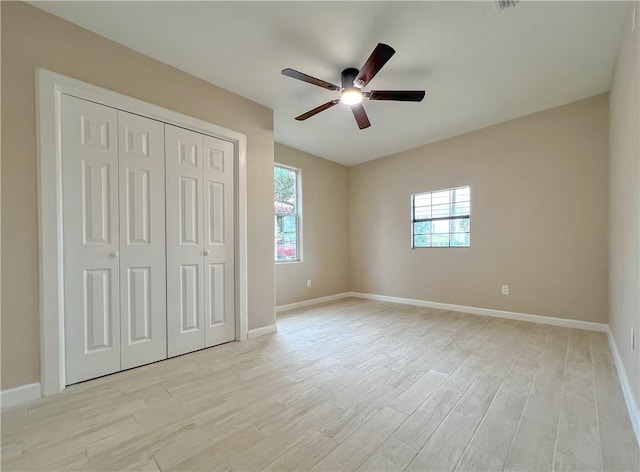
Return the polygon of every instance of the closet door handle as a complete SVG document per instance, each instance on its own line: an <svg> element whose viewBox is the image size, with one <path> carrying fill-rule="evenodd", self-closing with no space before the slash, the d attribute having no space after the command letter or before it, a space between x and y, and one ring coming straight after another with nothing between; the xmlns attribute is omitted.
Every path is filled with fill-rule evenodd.
<svg viewBox="0 0 640 472"><path fill-rule="evenodd" d="M208 256L210 253L210 251L208 250L204 250L203 252L204 256Z"/></svg>
<svg viewBox="0 0 640 472"><path fill-rule="evenodd" d="M117 251L113 251L109 256L110 258L114 259L118 257L119 257L119 252Z"/></svg>

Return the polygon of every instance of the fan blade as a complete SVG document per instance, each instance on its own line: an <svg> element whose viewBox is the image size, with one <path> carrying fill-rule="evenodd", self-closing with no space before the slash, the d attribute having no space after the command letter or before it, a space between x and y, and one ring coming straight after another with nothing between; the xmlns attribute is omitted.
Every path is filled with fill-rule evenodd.
<svg viewBox="0 0 640 472"><path fill-rule="evenodd" d="M354 80L354 85L360 88L365 87L370 81L394 54L395 50L391 47L382 43L378 43L371 55L367 60Z"/></svg>
<svg viewBox="0 0 640 472"><path fill-rule="evenodd" d="M363 107L360 103L351 107L356 121L360 129L368 128L371 124Z"/></svg>
<svg viewBox="0 0 640 472"><path fill-rule="evenodd" d="M282 75L283 75L299 80L321 87L329 90L338 91L340 90L340 87L336 85L317 78L313 77L290 68L286 68L281 71Z"/></svg>
<svg viewBox="0 0 640 472"><path fill-rule="evenodd" d="M296 117L295 119L299 121L303 121L327 109L332 107L340 102L340 99L335 99L319 106L303 114Z"/></svg>
<svg viewBox="0 0 640 472"><path fill-rule="evenodd" d="M425 91L391 91L375 90L364 94L371 100L383 100L404 101L419 102L423 100L425 96Z"/></svg>

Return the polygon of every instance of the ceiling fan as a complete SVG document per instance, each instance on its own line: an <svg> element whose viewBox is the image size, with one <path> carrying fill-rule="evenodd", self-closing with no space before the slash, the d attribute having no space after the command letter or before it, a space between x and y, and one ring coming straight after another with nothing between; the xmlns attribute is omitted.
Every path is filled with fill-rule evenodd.
<svg viewBox="0 0 640 472"><path fill-rule="evenodd" d="M284 75L296 79L330 90L340 92L340 97L323 104L294 118L299 121L303 121L340 103L350 106L356 121L360 129L365 129L371 125L366 113L361 103L363 99L417 102L422 101L425 95L425 91L374 90L366 92L362 90L394 54L396 50L385 44L379 43L361 69L349 68L343 70L341 74L341 87L287 67L280 72Z"/></svg>

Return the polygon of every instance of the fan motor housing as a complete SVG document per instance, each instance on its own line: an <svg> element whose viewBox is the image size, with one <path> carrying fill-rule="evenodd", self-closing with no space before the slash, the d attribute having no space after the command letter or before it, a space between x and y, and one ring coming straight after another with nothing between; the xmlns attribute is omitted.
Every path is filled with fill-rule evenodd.
<svg viewBox="0 0 640 472"><path fill-rule="evenodd" d="M350 89L355 87L354 81L358 74L360 70L353 68L347 68L342 71L341 76L341 83L342 89Z"/></svg>

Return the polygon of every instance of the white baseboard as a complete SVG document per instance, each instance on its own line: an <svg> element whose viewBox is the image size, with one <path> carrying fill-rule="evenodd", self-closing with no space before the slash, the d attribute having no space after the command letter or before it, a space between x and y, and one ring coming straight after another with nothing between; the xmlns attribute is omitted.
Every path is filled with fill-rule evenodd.
<svg viewBox="0 0 640 472"><path fill-rule="evenodd" d="M621 386L632 424L635 432L638 443L640 446L640 409L636 400L624 365L613 336L611 330L608 330L608 336L619 378Z"/></svg>
<svg viewBox="0 0 640 472"><path fill-rule="evenodd" d="M458 305L422 300L404 298L372 294L365 293L351 292L350 296L367 299L432 308L501 318L552 325L608 333L608 325L604 323L600 323L560 318L530 314Z"/></svg>
<svg viewBox="0 0 640 472"><path fill-rule="evenodd" d="M277 306L276 309L276 313L278 313L294 309L300 308L317 304L336 300L346 298L353 295L349 292L337 294L316 298L302 301L285 305Z"/></svg>
<svg viewBox="0 0 640 472"><path fill-rule="evenodd" d="M21 405L41 398L41 384L38 382L37 382L17 387L0 391L0 404L1 408L6 408Z"/></svg>
<svg viewBox="0 0 640 472"><path fill-rule="evenodd" d="M277 324L274 324L251 330L248 331L248 339L253 339L257 337L265 335L274 333L278 331Z"/></svg>

